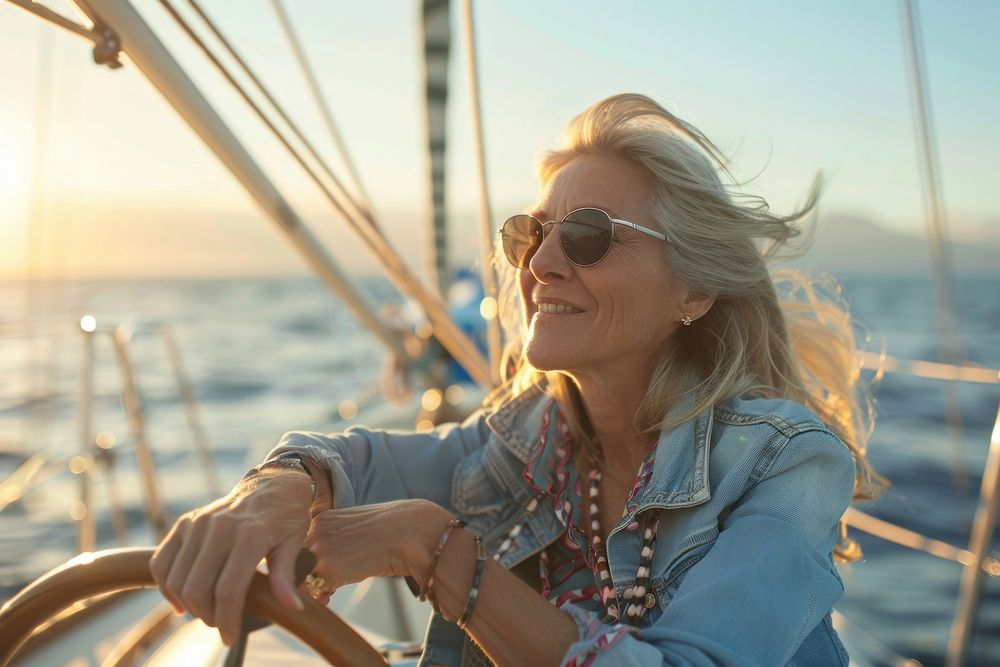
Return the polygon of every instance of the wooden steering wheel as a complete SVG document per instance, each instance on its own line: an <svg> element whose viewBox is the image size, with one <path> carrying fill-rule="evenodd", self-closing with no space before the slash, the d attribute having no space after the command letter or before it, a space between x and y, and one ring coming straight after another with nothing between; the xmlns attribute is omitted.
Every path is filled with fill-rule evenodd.
<svg viewBox="0 0 1000 667"><path fill-rule="evenodd" d="M0 609L0 667L5 667L16 650L39 624L75 602L103 593L156 586L148 567L154 551L152 547L109 550L82 554L42 576L21 591ZM340 666L385 667L388 663L377 650L333 612L308 597L304 597L305 610L299 611L286 608L274 598L264 575L256 572L247 594L245 611L279 625L308 645L331 664Z"/></svg>

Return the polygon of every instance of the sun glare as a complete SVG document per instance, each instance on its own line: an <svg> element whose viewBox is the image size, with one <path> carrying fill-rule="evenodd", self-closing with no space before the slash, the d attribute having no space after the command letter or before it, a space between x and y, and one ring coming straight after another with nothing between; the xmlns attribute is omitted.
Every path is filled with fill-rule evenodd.
<svg viewBox="0 0 1000 667"><path fill-rule="evenodd" d="M27 175L25 171L26 166L20 158L21 154L15 142L3 142L8 146L7 150L0 151L0 225L10 225L18 222L17 218L22 210L27 192Z"/></svg>

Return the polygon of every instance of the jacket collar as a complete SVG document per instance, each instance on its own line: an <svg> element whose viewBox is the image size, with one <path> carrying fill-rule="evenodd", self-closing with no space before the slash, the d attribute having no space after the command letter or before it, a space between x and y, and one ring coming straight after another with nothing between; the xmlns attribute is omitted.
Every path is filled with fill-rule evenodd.
<svg viewBox="0 0 1000 667"><path fill-rule="evenodd" d="M709 477L709 458L714 409L709 408L696 417L667 432L662 432L658 440L652 479L639 499L637 513L652 507L671 508L689 507L708 501L711 497ZM536 451L540 445L539 430L543 412L548 408L552 399L545 392L547 384L545 380L505 402L486 418L486 424L508 451L522 463L526 464L541 453ZM676 414L690 406L693 396L686 396L666 414Z"/></svg>
<svg viewBox="0 0 1000 667"><path fill-rule="evenodd" d="M709 461L711 437L715 411L710 407L691 420L686 421L668 432L661 432L657 445L653 477L639 501L639 511L652 507L675 508L697 505L707 501L712 497L709 476ZM694 396L686 396L668 411L665 419L690 407Z"/></svg>

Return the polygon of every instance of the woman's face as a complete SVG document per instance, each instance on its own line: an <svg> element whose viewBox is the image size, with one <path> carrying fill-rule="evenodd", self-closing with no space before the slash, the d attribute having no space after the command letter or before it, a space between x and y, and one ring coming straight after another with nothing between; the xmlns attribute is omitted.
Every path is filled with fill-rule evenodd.
<svg viewBox="0 0 1000 667"><path fill-rule="evenodd" d="M615 224L613 245L605 258L594 266L578 267L568 260L560 247L558 224L545 227L546 236L527 269L520 272L520 289L528 331L525 354L532 365L541 370L561 370L577 376L599 376L603 373L637 373L636 378L646 379L663 352L665 343L680 323L686 290L671 276L661 240ZM601 208L613 217L651 228L658 228L648 214L650 194L643 171L636 165L613 156L582 156L573 159L548 182L532 215L540 221L560 220L572 210L583 207ZM543 304L556 304L572 308L567 312L542 312L550 307Z"/></svg>

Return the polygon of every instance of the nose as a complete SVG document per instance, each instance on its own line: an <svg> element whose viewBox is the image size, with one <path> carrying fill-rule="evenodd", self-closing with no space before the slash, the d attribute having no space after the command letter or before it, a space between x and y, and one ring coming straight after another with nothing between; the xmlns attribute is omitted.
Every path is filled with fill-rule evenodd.
<svg viewBox="0 0 1000 667"><path fill-rule="evenodd" d="M545 230L543 234L543 240L529 262L529 269L537 281L541 283L548 283L556 280L569 278L574 267L566 257L561 247L559 239L559 222L550 222L545 224Z"/></svg>

